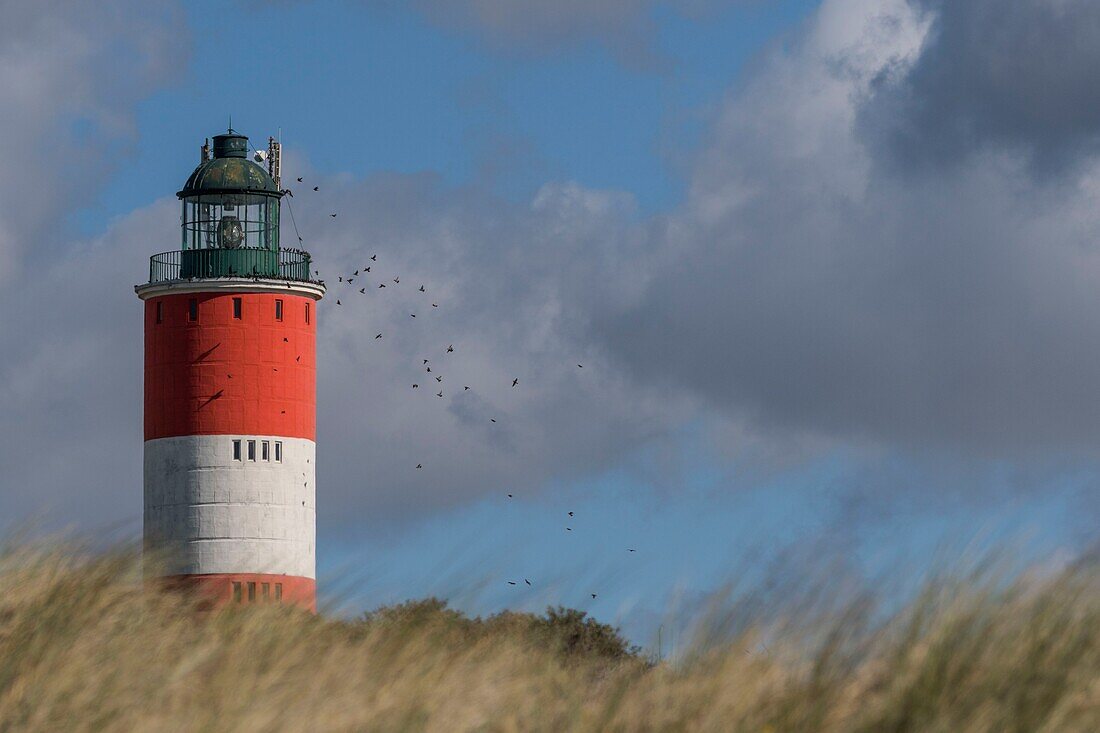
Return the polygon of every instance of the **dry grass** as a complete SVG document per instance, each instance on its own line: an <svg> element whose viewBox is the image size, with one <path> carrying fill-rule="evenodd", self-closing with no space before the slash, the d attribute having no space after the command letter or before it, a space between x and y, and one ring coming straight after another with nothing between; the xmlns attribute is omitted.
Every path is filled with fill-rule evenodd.
<svg viewBox="0 0 1100 733"><path fill-rule="evenodd" d="M618 655L601 627L577 633L577 618L554 624L514 614L478 623L430 604L401 607L358 622L332 621L273 608L201 616L176 596L142 592L136 560L125 553L96 558L61 550L13 549L0 554L0 731L659 731L991 731L1100 732L1100 590L1093 569L1075 569L1053 577L998 582L987 577L934 581L906 609L884 620L865 597L846 601L825 614L775 616L729 640L700 646L676 665L649 663L632 655ZM752 653L765 639L768 652Z"/></svg>

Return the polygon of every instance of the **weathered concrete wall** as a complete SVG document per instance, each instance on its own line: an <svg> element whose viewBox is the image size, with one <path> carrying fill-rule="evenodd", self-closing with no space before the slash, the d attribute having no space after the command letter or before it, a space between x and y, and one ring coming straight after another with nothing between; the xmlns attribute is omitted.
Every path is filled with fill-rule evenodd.
<svg viewBox="0 0 1100 733"><path fill-rule="evenodd" d="M315 443L310 440L267 435L211 435L164 438L146 441L144 455L144 531L147 548L164 552L169 564L166 574L268 573L315 578L315 495ZM256 461L248 460L247 443L256 440ZM241 460L234 459L233 440L241 440ZM282 442L282 462L275 461L275 441ZM269 461L262 460L262 441L269 441Z"/></svg>

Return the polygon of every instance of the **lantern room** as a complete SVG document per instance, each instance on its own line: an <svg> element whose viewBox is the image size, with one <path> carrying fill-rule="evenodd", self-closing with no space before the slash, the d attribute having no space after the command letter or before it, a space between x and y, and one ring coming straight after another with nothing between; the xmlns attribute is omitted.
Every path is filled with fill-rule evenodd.
<svg viewBox="0 0 1100 733"><path fill-rule="evenodd" d="M214 136L212 155L208 144L203 146L201 162L177 194L182 203L180 273L181 278L201 278L234 276L275 277L279 275L279 220L281 192L269 172L250 159L248 138L230 129L227 133ZM263 160L264 155L257 152L256 157Z"/></svg>

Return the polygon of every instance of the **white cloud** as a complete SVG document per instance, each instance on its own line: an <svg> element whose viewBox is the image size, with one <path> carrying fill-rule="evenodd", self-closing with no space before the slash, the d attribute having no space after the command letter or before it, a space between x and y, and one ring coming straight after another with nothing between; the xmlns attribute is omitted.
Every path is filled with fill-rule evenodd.
<svg viewBox="0 0 1100 733"><path fill-rule="evenodd" d="M186 59L187 30L174 3L123 2L100 4L53 0L32 3L9 0L0 3L0 115L0 163L5 173L0 179L0 283L19 271L24 253L53 252L68 213L93 199L98 185L108 178L128 142L134 141L133 105L153 88L176 76Z"/></svg>

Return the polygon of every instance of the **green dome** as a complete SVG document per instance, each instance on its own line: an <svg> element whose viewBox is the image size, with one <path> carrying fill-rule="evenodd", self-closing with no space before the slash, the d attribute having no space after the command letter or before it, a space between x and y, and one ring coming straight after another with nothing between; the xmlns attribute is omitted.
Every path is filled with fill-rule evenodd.
<svg viewBox="0 0 1100 733"><path fill-rule="evenodd" d="M181 198L194 195L236 192L248 192L278 196L279 194L272 179L264 169L250 160L239 158L216 158L204 162L197 167L187 180L184 187L177 195Z"/></svg>
<svg viewBox="0 0 1100 733"><path fill-rule="evenodd" d="M188 178L182 190L176 194L181 198L197 195L245 192L263 195L281 196L267 170L247 158L247 137L231 133L214 137L214 158L201 163Z"/></svg>

